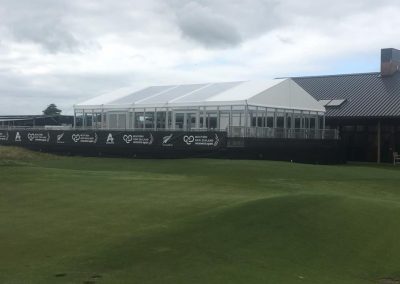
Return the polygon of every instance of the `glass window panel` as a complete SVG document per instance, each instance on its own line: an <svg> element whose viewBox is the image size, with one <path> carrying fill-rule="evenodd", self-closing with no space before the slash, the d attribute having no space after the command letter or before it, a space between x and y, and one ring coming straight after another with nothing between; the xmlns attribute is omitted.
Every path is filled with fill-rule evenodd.
<svg viewBox="0 0 400 284"><path fill-rule="evenodd" d="M121 129L125 129L126 127L126 114L118 114L118 126L117 128Z"/></svg>
<svg viewBox="0 0 400 284"><path fill-rule="evenodd" d="M323 106L325 106L330 102L332 101L329 99L328 100L324 99L325 100L321 100L317 101Z"/></svg>
<svg viewBox="0 0 400 284"><path fill-rule="evenodd" d="M115 129L118 128L117 118L117 114L115 114L111 113L110 115L109 113L109 128Z"/></svg>

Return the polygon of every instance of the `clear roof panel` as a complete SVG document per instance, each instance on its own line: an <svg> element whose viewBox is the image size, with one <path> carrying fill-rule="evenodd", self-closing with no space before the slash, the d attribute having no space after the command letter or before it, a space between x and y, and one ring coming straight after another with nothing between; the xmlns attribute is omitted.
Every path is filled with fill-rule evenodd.
<svg viewBox="0 0 400 284"><path fill-rule="evenodd" d="M108 104L119 105L128 104L132 104L140 100L142 100L148 97L153 96L157 94L172 88L175 86L153 86L146 88L128 95L122 98L113 101Z"/></svg>
<svg viewBox="0 0 400 284"><path fill-rule="evenodd" d="M317 101L323 106L327 106L326 105L331 102L331 100L329 99L327 100L321 100Z"/></svg>
<svg viewBox="0 0 400 284"><path fill-rule="evenodd" d="M195 91L189 95L185 96L173 101L175 103L181 103L200 102L205 101L209 98L214 96L220 93L230 89L242 83L243 82L228 82L224 83L217 83L211 84L205 87Z"/></svg>
<svg viewBox="0 0 400 284"><path fill-rule="evenodd" d="M330 107L328 106L339 106L345 102L345 99L335 99L333 100L326 105L326 106Z"/></svg>
<svg viewBox="0 0 400 284"><path fill-rule="evenodd" d="M139 104L163 104L167 103L172 100L194 91L203 87L207 86L207 84L193 84L189 85L181 85L175 88L166 91L159 94L140 101Z"/></svg>

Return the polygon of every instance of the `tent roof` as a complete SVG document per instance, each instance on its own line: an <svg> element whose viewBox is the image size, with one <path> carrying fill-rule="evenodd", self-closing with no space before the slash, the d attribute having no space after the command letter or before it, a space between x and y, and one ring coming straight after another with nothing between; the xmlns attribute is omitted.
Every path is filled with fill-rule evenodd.
<svg viewBox="0 0 400 284"><path fill-rule="evenodd" d="M254 81L226 82L220 83L195 84L160 86L152 86L135 91L131 89L122 89L115 92L100 96L74 106L75 109L103 108L108 109L118 108L167 107L218 106L237 105L252 105L257 106L325 112L325 108L315 100L312 96L290 79L274 79L276 80Z"/></svg>

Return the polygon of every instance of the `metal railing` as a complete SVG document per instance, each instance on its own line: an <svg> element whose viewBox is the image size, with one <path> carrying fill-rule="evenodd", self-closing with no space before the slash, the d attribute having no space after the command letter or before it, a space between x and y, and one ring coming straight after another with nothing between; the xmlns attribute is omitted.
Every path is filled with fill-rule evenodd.
<svg viewBox="0 0 400 284"><path fill-rule="evenodd" d="M276 128L254 127L230 126L232 127L228 127L228 137L249 138L270 138L293 139L328 139L339 140L339 131L335 129L306 129Z"/></svg>
<svg viewBox="0 0 400 284"><path fill-rule="evenodd" d="M195 128L193 127L185 129L183 128L153 128L149 127L145 128L139 127L141 128L115 128L111 127L105 128L97 127L99 128L88 126L85 127L79 126L74 127L70 126L1 126L0 124L0 129L5 131L10 130L32 130L32 131L36 130L40 131L51 130L61 130L98 131L130 131L141 132L158 131L179 132L183 131L198 132L205 132L209 131L216 132L226 132L226 129L206 128Z"/></svg>

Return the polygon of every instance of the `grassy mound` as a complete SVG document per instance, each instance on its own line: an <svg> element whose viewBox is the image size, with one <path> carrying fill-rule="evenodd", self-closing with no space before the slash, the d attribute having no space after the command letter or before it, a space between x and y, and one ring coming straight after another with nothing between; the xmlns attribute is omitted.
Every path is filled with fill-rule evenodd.
<svg viewBox="0 0 400 284"><path fill-rule="evenodd" d="M44 160L54 159L56 157L54 156L49 154L32 151L25 148L20 147L8 146L0 146L0 165L2 165L19 164L15 162L24 162Z"/></svg>
<svg viewBox="0 0 400 284"><path fill-rule="evenodd" d="M399 168L379 168L359 166L318 166L258 161L202 160L141 160L62 157L58 159L47 159L30 162L36 167L3 167L0 182L0 283L319 283L395 283L400 277L400 249L398 220L400 215Z"/></svg>

